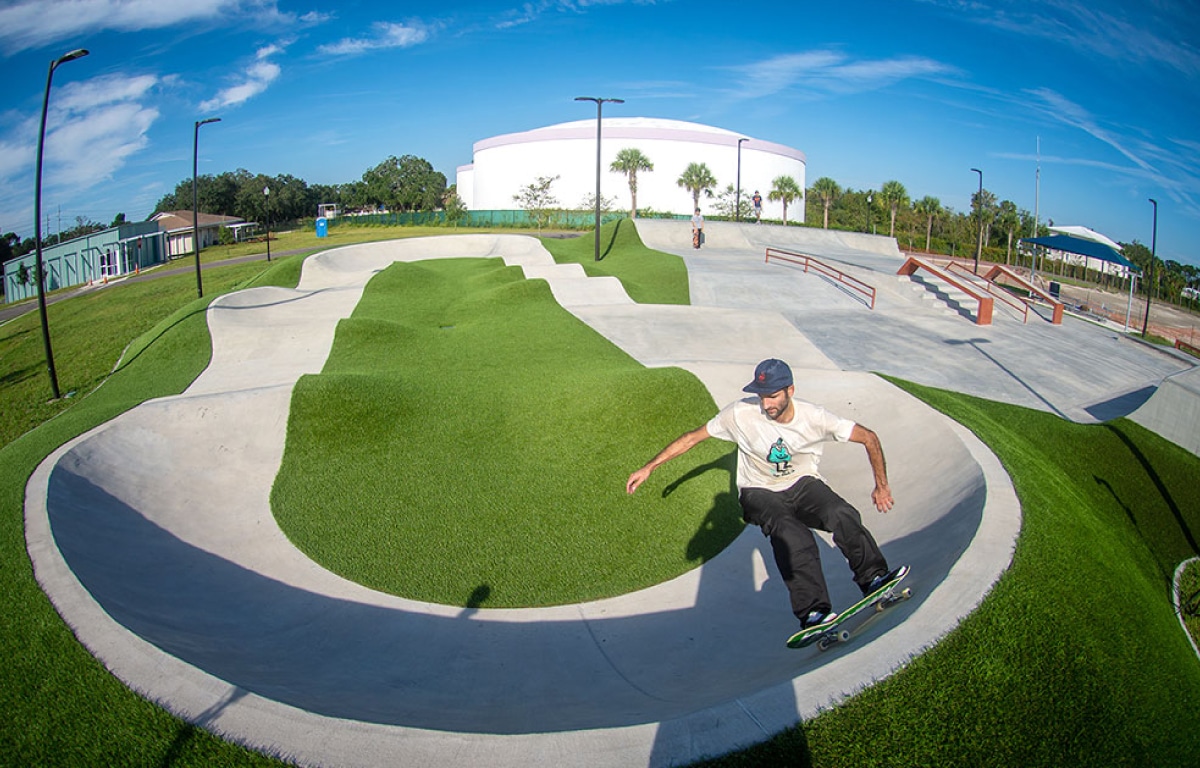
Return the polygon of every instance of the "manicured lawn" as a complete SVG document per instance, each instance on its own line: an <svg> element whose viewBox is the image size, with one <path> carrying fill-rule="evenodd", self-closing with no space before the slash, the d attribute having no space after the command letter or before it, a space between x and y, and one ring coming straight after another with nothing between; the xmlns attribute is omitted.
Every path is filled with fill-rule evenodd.
<svg viewBox="0 0 1200 768"><path fill-rule="evenodd" d="M505 267L500 259L456 259L394 265L373 278L352 317L340 323L332 353L321 375L303 377L293 397L284 462L273 489L272 506L283 529L300 548L328 569L371 587L415 599L461 605L486 587L486 607L517 607L571 603L621 594L662 582L716 555L743 529L731 486L732 453L714 440L680 460L680 475L715 462L720 466L670 493L626 496L623 483L633 464L655 454L667 435L676 436L711 416L716 407L704 386L680 369L646 369L559 306L544 281L526 281L519 267Z"/></svg>

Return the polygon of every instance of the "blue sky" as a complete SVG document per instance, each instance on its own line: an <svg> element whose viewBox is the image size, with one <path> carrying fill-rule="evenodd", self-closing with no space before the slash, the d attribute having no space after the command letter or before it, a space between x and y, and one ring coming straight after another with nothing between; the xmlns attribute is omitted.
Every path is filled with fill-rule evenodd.
<svg viewBox="0 0 1200 768"><path fill-rule="evenodd" d="M967 210L982 168L986 189L1032 212L1040 141L1040 218L1091 227L1119 241L1151 243L1153 209L1147 198L1158 199L1158 256L1200 265L1200 14L1190 0L866 0L856 3L731 3L702 0L546 0L454 3L258 0L0 0L0 59L6 87L0 110L0 231L32 235L34 156L43 89L50 61L79 46L92 53L56 70L48 125L43 204L52 232L81 216L106 223L119 211L138 221L191 170L193 122L211 116L223 122L201 128L200 172L288 173L314 183L350 182L390 154L424 156L453 183L457 166L471 162L472 144L482 138L595 116L594 105L573 101L579 95L624 98L624 105L606 105L605 115L696 121L794 147L807 154L807 182L829 175L845 187L878 189L886 180L899 179L914 199L930 194L956 210Z"/></svg>

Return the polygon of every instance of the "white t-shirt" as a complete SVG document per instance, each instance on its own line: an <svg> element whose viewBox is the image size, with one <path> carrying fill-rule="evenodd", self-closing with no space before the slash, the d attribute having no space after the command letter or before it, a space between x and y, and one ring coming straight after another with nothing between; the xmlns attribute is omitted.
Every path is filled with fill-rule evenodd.
<svg viewBox="0 0 1200 768"><path fill-rule="evenodd" d="M706 424L710 436L738 444L737 488L754 487L781 490L791 486L804 476L820 477L818 469L825 441L847 442L856 423L833 415L820 406L793 398L794 414L789 424L773 421L763 413L758 397L735 401L724 408Z"/></svg>

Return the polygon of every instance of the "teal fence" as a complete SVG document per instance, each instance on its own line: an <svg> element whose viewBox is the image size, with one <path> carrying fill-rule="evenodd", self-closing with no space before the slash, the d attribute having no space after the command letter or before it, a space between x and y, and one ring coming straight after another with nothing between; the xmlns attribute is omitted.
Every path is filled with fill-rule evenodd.
<svg viewBox="0 0 1200 768"><path fill-rule="evenodd" d="M373 225L386 226L448 226L494 228L537 228L537 220L526 210L491 210L487 211L465 211L456 222L447 222L445 211L423 212L411 212L342 216L328 220L328 227ZM542 227L553 229L589 229L594 226L595 214L590 211L556 211L549 213ZM602 224L626 217L626 212L608 212L601 215Z"/></svg>

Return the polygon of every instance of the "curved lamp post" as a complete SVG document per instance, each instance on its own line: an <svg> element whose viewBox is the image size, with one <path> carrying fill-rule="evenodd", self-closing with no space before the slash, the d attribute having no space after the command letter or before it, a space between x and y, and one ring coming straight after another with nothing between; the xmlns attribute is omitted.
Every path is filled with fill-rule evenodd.
<svg viewBox="0 0 1200 768"><path fill-rule="evenodd" d="M1149 199L1153 206L1152 252L1150 266L1150 273L1146 285L1147 296L1146 302L1145 314L1142 331L1142 339L1146 338L1150 313L1151 294L1155 286L1154 274L1155 268L1156 239L1157 229L1157 201L1154 199Z"/></svg>
<svg viewBox="0 0 1200 768"><path fill-rule="evenodd" d="M269 197L270 191L269 186L264 186L263 192L265 197L266 236L267 246L267 261L271 262L270 245L270 226Z"/></svg>
<svg viewBox="0 0 1200 768"><path fill-rule="evenodd" d="M983 234L982 183L983 174L981 170L972 167L970 170L979 174L979 185L976 203L978 214L978 240L975 261L974 272L978 274L982 245Z"/></svg>
<svg viewBox="0 0 1200 768"><path fill-rule="evenodd" d="M602 104L606 102L615 103L624 103L624 99L612 98L588 97L576 97L575 101L591 101L597 104L597 142L596 188L595 209L595 244L594 257L595 261L600 261L601 186L601 176L602 172L601 159Z"/></svg>
<svg viewBox="0 0 1200 768"><path fill-rule="evenodd" d="M45 295L45 283L42 253L41 223L41 196L44 140L49 98L54 71L62 64L88 55L89 51L81 48L69 52L50 63L46 82L37 148L35 180L35 238L36 260L35 272L39 310L47 368L50 380L53 399L59 399L60 394L49 331Z"/></svg>
<svg viewBox="0 0 1200 768"><path fill-rule="evenodd" d="M740 223L740 200L741 154L741 147L742 143L748 141L748 138L739 138L737 141L737 164L736 185L735 208L736 213L735 220Z"/></svg>
<svg viewBox="0 0 1200 768"><path fill-rule="evenodd" d="M211 123L219 122L222 118L209 118L204 120L195 122L194 129L193 174L192 186L193 198L193 247L195 259L195 264L198 298L203 297L200 261L200 251L198 235L197 170L198 148L198 134L200 126Z"/></svg>

